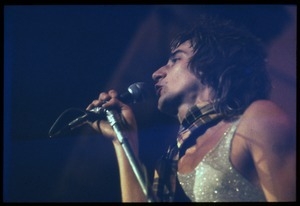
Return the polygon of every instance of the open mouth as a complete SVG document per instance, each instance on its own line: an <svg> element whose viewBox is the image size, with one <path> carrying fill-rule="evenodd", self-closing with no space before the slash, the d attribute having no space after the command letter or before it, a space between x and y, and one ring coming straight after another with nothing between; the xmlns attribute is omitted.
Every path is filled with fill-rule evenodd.
<svg viewBox="0 0 300 206"><path fill-rule="evenodd" d="M158 85L155 85L155 89L157 97L158 95L159 97L162 89L162 86Z"/></svg>

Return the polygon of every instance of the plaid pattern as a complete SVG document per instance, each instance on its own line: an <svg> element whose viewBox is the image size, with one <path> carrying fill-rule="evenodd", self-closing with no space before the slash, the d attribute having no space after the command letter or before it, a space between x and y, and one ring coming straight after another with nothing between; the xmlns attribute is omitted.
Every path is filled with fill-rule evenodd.
<svg viewBox="0 0 300 206"><path fill-rule="evenodd" d="M198 129L202 126L212 121L221 117L221 114L215 112L214 108L211 104L207 104L206 106L200 107L196 105L190 108L187 113L185 118L182 122L177 138L177 147L180 148L183 143L194 131Z"/></svg>
<svg viewBox="0 0 300 206"><path fill-rule="evenodd" d="M160 201L165 202L173 202L174 198L177 174L177 165L179 158L179 151L184 142L190 137L192 133L206 125L214 120L222 118L221 114L217 113L214 109L212 104L208 104L202 107L198 105L191 107L188 111L185 118L182 122L179 132L178 131L177 141L174 145L169 147L167 151L158 161L154 176L153 190L156 194Z"/></svg>

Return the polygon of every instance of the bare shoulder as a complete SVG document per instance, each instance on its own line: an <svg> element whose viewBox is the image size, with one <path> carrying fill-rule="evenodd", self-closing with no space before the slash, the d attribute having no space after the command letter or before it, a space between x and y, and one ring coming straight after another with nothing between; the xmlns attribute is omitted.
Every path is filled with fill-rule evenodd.
<svg viewBox="0 0 300 206"><path fill-rule="evenodd" d="M296 196L295 194L296 162L296 144L295 125L292 125L286 113L279 107L271 101L263 101L259 100L252 103L243 114L240 120L236 133L238 146L242 145L244 149L239 155L246 153L250 156L255 166L254 167L257 173L257 177L267 199L271 201L294 201ZM249 170L248 166L243 169ZM243 160L239 162L244 162Z"/></svg>
<svg viewBox="0 0 300 206"><path fill-rule="evenodd" d="M260 100L253 102L246 110L243 115L247 118L255 118L265 120L269 120L267 121L274 120L271 122L285 123L289 123L289 121L288 117L284 111L278 106L273 102L268 100Z"/></svg>
<svg viewBox="0 0 300 206"><path fill-rule="evenodd" d="M241 118L239 130L248 137L248 140L253 140L263 143L271 142L275 142L279 143L283 141L287 141L288 138L292 138L293 131L292 125L288 116L281 108L271 101L265 100L260 100L252 103L246 110Z"/></svg>

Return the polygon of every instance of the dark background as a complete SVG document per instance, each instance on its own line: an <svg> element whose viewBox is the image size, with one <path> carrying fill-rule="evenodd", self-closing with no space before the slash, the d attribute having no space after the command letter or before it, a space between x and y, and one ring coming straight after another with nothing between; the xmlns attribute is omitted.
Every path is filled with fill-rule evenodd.
<svg viewBox="0 0 300 206"><path fill-rule="evenodd" d="M151 73L166 62L168 54L168 44L172 34L180 29L184 24L202 13L217 14L243 23L264 41L269 51L269 69L274 88L271 98L289 114L293 122L296 121L296 5L290 5L86 5L4 5L4 83L3 194L4 202L120 202L119 178L115 156L111 143L86 127L79 128L71 133L57 138L49 139L48 132L53 123L64 110L71 107L84 109L91 101L97 98L99 92L112 88L122 92L132 83L143 80L151 85ZM141 158L150 169L169 141L176 134L177 127L174 120L156 111L155 98L151 98L148 102L138 104L134 106L139 126Z"/></svg>

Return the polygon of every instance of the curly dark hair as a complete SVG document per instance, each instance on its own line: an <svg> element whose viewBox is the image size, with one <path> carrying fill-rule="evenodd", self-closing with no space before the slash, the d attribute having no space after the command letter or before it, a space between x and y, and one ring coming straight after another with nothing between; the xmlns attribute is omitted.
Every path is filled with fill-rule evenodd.
<svg viewBox="0 0 300 206"><path fill-rule="evenodd" d="M191 71L200 79L202 83L213 88L214 92L213 100L215 109L220 112L228 119L242 114L251 103L256 100L269 98L271 86L266 67L266 52L263 44L258 38L253 35L244 27L235 25L232 21L204 15L198 21L183 32L178 34L171 42L170 47L173 50L189 39L192 47L195 52L189 63Z"/></svg>

